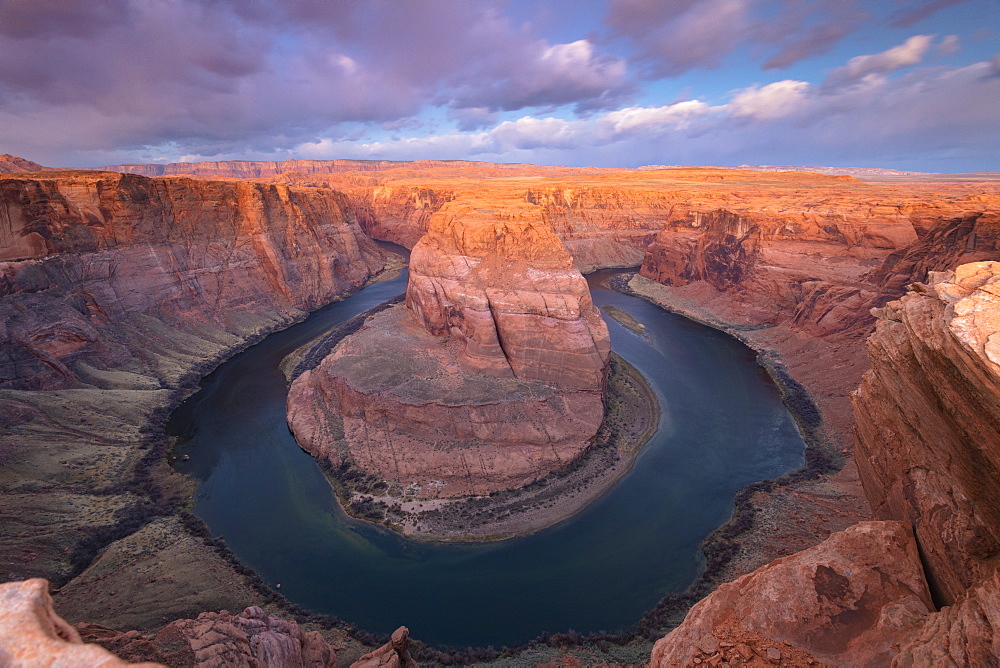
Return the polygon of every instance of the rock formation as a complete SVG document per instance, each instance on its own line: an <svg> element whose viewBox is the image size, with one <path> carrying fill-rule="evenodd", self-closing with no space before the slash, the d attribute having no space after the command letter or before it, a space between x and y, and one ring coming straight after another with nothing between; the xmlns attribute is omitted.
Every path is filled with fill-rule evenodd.
<svg viewBox="0 0 1000 668"><path fill-rule="evenodd" d="M905 296L873 311L879 322L868 343L872 363L853 399L856 416L856 459L866 493L879 522L864 522L834 536L819 546L775 562L718 589L689 612L683 624L655 645L654 665L684 665L738 653L746 665L767 665L768 660L815 660L831 665L870 666L997 665L1000 660L1000 642L995 638L1000 618L1000 327L1000 261L966 263L949 272L929 272L928 283L913 283ZM967 244L940 244L899 254L929 263L928 252L944 257L976 251ZM974 221L957 221L945 229L945 234L972 229Z"/></svg>
<svg viewBox="0 0 1000 668"><path fill-rule="evenodd" d="M236 616L226 611L200 614L196 619L181 619L173 621L156 633L144 636L136 631L121 632L93 624L78 624L77 629L83 639L99 644L123 658L131 660L154 660L170 666L197 666L201 668L215 668L271 666L286 668L333 668L337 665L335 651L317 631L303 632L296 623L267 615L260 607L251 606Z"/></svg>
<svg viewBox="0 0 1000 668"><path fill-rule="evenodd" d="M146 668L163 668L159 663L132 664L121 660L98 645L84 643L77 631L57 615L52 605L52 600L48 593L48 583L42 579L34 579L25 581L0 584L0 665L9 668L35 668L39 666L86 666L90 668L113 668L136 665Z"/></svg>
<svg viewBox="0 0 1000 668"><path fill-rule="evenodd" d="M800 666L816 662L830 666L877 667L889 665L901 645L916 635L933 609L911 529L903 522L862 522L827 539L817 546L773 562L718 589L692 608L681 625L655 644L650 666L717 665L717 657L737 665L766 665L770 663Z"/></svg>
<svg viewBox="0 0 1000 668"><path fill-rule="evenodd" d="M857 458L864 486L876 516L912 522L927 566L932 590L940 603L953 604L973 586L991 576L1000 564L1000 262L977 262L959 266L954 272L931 272L927 284L915 283L908 294L876 311L879 321L876 333L868 340L872 366L854 397L858 441Z"/></svg>
<svg viewBox="0 0 1000 668"><path fill-rule="evenodd" d="M0 332L0 386L53 388L73 385L80 373L73 367L83 361L89 368L122 370L163 378L151 349L135 337L165 338L148 330L160 326L218 331L212 338L246 335L268 324L296 317L363 283L382 266L382 254L356 226L345 222L337 197L330 193L253 184L151 179L107 173L53 172L51 177L18 178L12 175L0 179L0 197L5 203L0 216L0 262L0 311L4 325Z"/></svg>
<svg viewBox="0 0 1000 668"><path fill-rule="evenodd" d="M899 666L946 662L986 666L997 653L996 497L989 487L995 472L995 374L987 364L989 336L964 340L965 333L978 331L993 283L966 275L915 290L893 304L905 286L962 263L1000 259L997 186L984 182L874 184L814 174L702 169L622 171L456 162L367 162L219 163L119 169L144 174L193 173L199 178L159 178L69 170L38 173L39 164L0 157L0 255L0 562L5 580L44 575L63 585L67 609L89 612L105 604L114 620L140 619L144 634L159 629L158 607L175 616L194 616L193 610L241 609L255 601L246 581L174 517L160 517L144 460L157 454L149 433L158 430L177 390L236 348L361 284L382 265L382 255L361 232L412 246L437 224L410 298L430 332L400 308L367 323L368 342L323 363L349 373L312 384L299 407L306 441L346 430L365 443L359 425L367 420L374 438L405 422L431 455L493 430L521 445L503 449L503 466L484 453L412 479L438 482L455 494L490 488L480 483L504 471L511 486L570 459L599 414L598 392L583 388L596 374L582 343L588 307L565 282L567 261L552 254L551 231L582 268L643 264L647 296L736 332L756 347L777 353L818 403L827 433L848 454L852 419L847 395L867 366L862 341L875 322L867 309L885 306L871 347L875 368L858 394L859 463L877 515L914 524L935 604L951 603L912 631L894 659ZM796 550L860 514L837 500L846 494L858 506L848 464L816 504L816 531L789 522L774 498L805 499L801 486L784 495L755 494L754 504L771 506L754 519L784 522ZM542 267L520 266L497 279L496 265L464 247L467 238L442 222L463 207L494 218L493 242L485 224L467 239L496 250L517 236L506 219L531 222L524 238L540 242ZM553 358L545 337L529 336L536 316L580 344L563 366L533 363ZM795 662L800 655L777 646L718 642L719 660L751 649L756 661ZM128 598L103 589L110 581L140 585L150 576L136 567L136 549L165 576ZM409 353L392 367L366 366L365 355L395 349ZM343 401L354 424L333 425L319 409ZM406 467L375 449L371 469L390 474ZM556 287L532 294L514 281L523 275ZM209 587L226 588L233 602L222 605ZM789 553L788 545L771 545L768 558ZM429 426L437 420L449 426L444 438ZM932 433L941 442L917 439L913 431ZM256 183L199 179L253 177ZM332 448L333 460L350 452Z"/></svg>
<svg viewBox="0 0 1000 668"><path fill-rule="evenodd" d="M409 640L408 636L409 630L405 627L401 627L392 633L390 642L370 653L364 655L351 665L351 668L416 668L417 664L410 655L408 649Z"/></svg>
<svg viewBox="0 0 1000 668"><path fill-rule="evenodd" d="M418 496L462 496L521 486L574 461L598 429L603 416L602 396L610 345L606 326L591 301L587 285L558 240L541 221L539 207L520 201L492 204L464 198L445 205L432 219L428 233L413 250L406 304L373 316L360 331L342 342L317 368L302 375L289 390L288 422L305 450L338 463L349 461L366 472L410 486Z"/></svg>

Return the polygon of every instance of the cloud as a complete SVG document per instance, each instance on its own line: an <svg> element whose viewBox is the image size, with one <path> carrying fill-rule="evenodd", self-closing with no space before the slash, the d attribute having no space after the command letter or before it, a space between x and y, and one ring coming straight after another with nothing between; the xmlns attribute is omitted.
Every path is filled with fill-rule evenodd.
<svg viewBox="0 0 1000 668"><path fill-rule="evenodd" d="M795 0L675 0L669 3L658 0L612 0L604 22L613 37L627 39L636 49L632 60L642 68L647 79L676 76L692 69L710 69L718 67L733 53L745 48L760 53L777 50L764 61L764 69L787 67L800 60L825 52L863 25L868 15L861 0L817 0L810 2Z"/></svg>
<svg viewBox="0 0 1000 668"><path fill-rule="evenodd" d="M964 2L966 0L929 0L921 3L917 3L917 7L907 7L897 11L891 24L894 27L907 27L932 15L941 9Z"/></svg>
<svg viewBox="0 0 1000 668"><path fill-rule="evenodd" d="M467 69L450 78L455 88L449 95L454 108L483 107L493 111L521 109L527 107L577 103L580 108L598 108L616 105L634 89L627 78L625 61L619 58L598 56L590 40L578 40L570 43L548 45L541 41L505 45L489 57L471 63Z"/></svg>
<svg viewBox="0 0 1000 668"><path fill-rule="evenodd" d="M626 37L635 44L637 51L634 60L645 68L646 75L651 78L679 75L692 68L717 68L722 61L742 40L749 27L748 2L741 0L718 0L663 2L656 0L615 0L611 3L605 22L614 34Z"/></svg>
<svg viewBox="0 0 1000 668"><path fill-rule="evenodd" d="M478 108L491 112L570 104L586 110L620 106L634 92L623 59L603 53L588 39L555 44L535 34L530 24L515 25L492 4L433 0L394 0L390 2L322 2L315 0L264 2L175 0L74 3L40 0L0 3L0 52L18 56L0 59L0 118L5 148L35 155L55 154L59 145L98 151L111 147L134 150L176 142L189 153L227 152L238 146L269 145L280 151L321 135L335 134L334 126L344 123L392 124L415 115L429 104L454 109L469 129Z"/></svg>
<svg viewBox="0 0 1000 668"><path fill-rule="evenodd" d="M784 80L760 87L754 86L738 91L726 108L733 117L770 121L787 116L801 109L810 88L808 82L792 80Z"/></svg>
<svg viewBox="0 0 1000 668"><path fill-rule="evenodd" d="M937 49L939 55L949 55L957 52L961 50L959 35L951 34L944 37L939 44Z"/></svg>
<svg viewBox="0 0 1000 668"><path fill-rule="evenodd" d="M993 100L1000 94L1000 80L989 61L962 67L919 68L901 77L870 76L859 85L828 91L806 81L786 80L735 91L726 105L712 106L696 99L658 107L629 107L578 120L526 117L499 124L487 131L362 144L336 141L315 157L352 157L410 159L421 157L460 158L577 165L634 166L645 164L814 164L894 167L932 171L962 171L995 169L995 146L1000 144L1000 119Z"/></svg>
<svg viewBox="0 0 1000 668"><path fill-rule="evenodd" d="M759 21L755 27L757 39L762 43L779 47L777 51L763 63L763 69L778 69L787 67L799 61L827 52L863 25L868 16L859 4L852 0L828 0L824 2L801 4L788 2L774 18Z"/></svg>
<svg viewBox="0 0 1000 668"><path fill-rule="evenodd" d="M659 107L631 107L606 113L599 122L613 135L619 135L636 131L668 127L675 129L683 129L689 127L692 122L703 117L712 111L708 104L698 100L689 100Z"/></svg>
<svg viewBox="0 0 1000 668"><path fill-rule="evenodd" d="M887 75L900 69L918 64L930 46L933 39L933 35L914 35L901 44L879 53L853 57L846 64L831 71L824 84L826 91L855 84L867 78Z"/></svg>

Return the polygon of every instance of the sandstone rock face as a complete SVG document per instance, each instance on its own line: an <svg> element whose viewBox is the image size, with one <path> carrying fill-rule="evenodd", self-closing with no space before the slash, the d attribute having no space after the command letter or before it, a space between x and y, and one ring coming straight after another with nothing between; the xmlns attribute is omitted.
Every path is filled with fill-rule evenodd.
<svg viewBox="0 0 1000 668"><path fill-rule="evenodd" d="M306 372L292 384L288 400L288 421L300 445L312 454L338 464L349 461L362 470L405 485L409 493L425 498L472 495L519 487L568 464L581 453L600 426L604 414L600 388L588 391L558 388L544 382L470 372L463 368L464 347L443 337L434 337L417 324L404 306L397 306L372 317L361 330L342 342L317 368Z"/></svg>
<svg viewBox="0 0 1000 668"><path fill-rule="evenodd" d="M643 275L655 281L669 285L680 285L703 280L719 290L725 290L749 279L759 259L760 228L748 219L723 210L708 214L694 213L688 227L675 229L672 238L662 239L646 254L643 263Z"/></svg>
<svg viewBox="0 0 1000 668"><path fill-rule="evenodd" d="M960 266L953 272L931 273L930 285L914 284L912 292L876 311L879 321L875 334L868 340L872 366L854 397L858 463L864 488L877 517L911 521L927 565L931 589L941 603L955 604L971 586L991 576L1000 564L1000 262L978 262Z"/></svg>
<svg viewBox="0 0 1000 668"><path fill-rule="evenodd" d="M994 666L1000 664L1000 612L1000 573L995 572L992 576L973 588L955 605L943 608L940 612L929 616L924 626L915 637L903 646L899 654L893 660L892 666L899 668L919 668L925 666Z"/></svg>
<svg viewBox="0 0 1000 668"><path fill-rule="evenodd" d="M418 323L435 336L449 335L465 347L460 363L469 370L495 376L525 378L577 389L600 389L611 346L606 326L591 301L587 283L573 266L571 257L542 221L538 207L524 202L479 202L466 199L450 203L434 216L428 233L413 250L406 303Z"/></svg>
<svg viewBox="0 0 1000 668"><path fill-rule="evenodd" d="M558 240L542 222L538 207L520 200L492 205L467 198L448 203L432 219L428 234L413 248L406 304L373 316L360 331L341 342L322 363L293 382L288 401L288 421L299 442L307 451L337 463L348 461L367 472L410 486L409 491L423 497L468 495L518 487L565 466L582 452L602 423L604 379L611 349L607 328L590 299L589 287Z"/></svg>
<svg viewBox="0 0 1000 668"><path fill-rule="evenodd" d="M163 668L159 663L132 664L121 660L103 648L93 644L84 644L76 630L57 615L52 606L52 600L48 593L48 584L43 578L0 584L0 665L10 668L34 668L40 666L84 666L96 668L110 668L137 665L147 668Z"/></svg>
<svg viewBox="0 0 1000 668"><path fill-rule="evenodd" d="M163 377L148 359L149 346L136 338L163 338L148 331L159 326L187 331L215 329L215 337L245 336L266 323L285 322L361 284L383 265L383 255L356 225L347 223L333 193L244 183L217 183L186 180L156 180L104 173L54 172L50 179L5 177L0 182L0 197L6 202L0 226L0 266L0 385L19 387L69 387L80 380L74 368L81 361L98 370L132 366L128 371Z"/></svg>
<svg viewBox="0 0 1000 668"><path fill-rule="evenodd" d="M718 589L692 608L681 625L655 644L650 666L690 666L697 662L718 665L720 658L739 665L803 665L814 662L835 666L888 666L903 645L919 632L933 609L911 529L903 522L863 522L835 534L817 546L773 562Z"/></svg>
<svg viewBox="0 0 1000 668"><path fill-rule="evenodd" d="M0 173L26 173L42 171L48 171L51 169L20 157L8 154L0 154Z"/></svg>
<svg viewBox="0 0 1000 668"><path fill-rule="evenodd" d="M177 390L250 341L306 316L306 311L331 301L363 284L384 265L384 255L356 226L346 221L336 193L274 185L155 179L96 172L54 171L27 175L0 175L0 450L0 556L6 579L46 577L62 587L102 547L94 537L121 538L115 527L122 517L142 517L158 487L147 480L168 473L149 463L157 442L150 436L160 428ZM217 597L191 582L206 576L201 572L186 581L183 594L153 592L157 587L138 587L139 594L114 608L123 614L149 615L157 622L162 612L143 610L170 601L210 603L185 612L225 607L235 597L241 610L249 601L238 596ZM179 539L163 552L184 561L176 546L188 547L195 562L214 557L200 541ZM142 584L137 560L123 564L124 579ZM77 601L101 599L87 594L87 588L101 588L100 580L76 589Z"/></svg>

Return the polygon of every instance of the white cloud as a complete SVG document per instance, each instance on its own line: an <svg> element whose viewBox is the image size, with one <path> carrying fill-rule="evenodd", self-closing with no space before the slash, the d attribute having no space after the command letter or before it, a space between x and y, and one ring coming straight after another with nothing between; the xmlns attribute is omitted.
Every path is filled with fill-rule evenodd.
<svg viewBox="0 0 1000 668"><path fill-rule="evenodd" d="M857 56L849 60L846 65L835 69L831 72L827 80L827 87L848 85L872 75L886 75L902 68L919 64L933 39L933 35L914 35L903 43L880 53Z"/></svg>
<svg viewBox="0 0 1000 668"><path fill-rule="evenodd" d="M616 134L666 127L681 129L688 127L692 122L710 113L712 109L708 104L698 100L689 100L659 107L630 107L606 113L601 119L601 125L609 129L611 133Z"/></svg>
<svg viewBox="0 0 1000 668"><path fill-rule="evenodd" d="M808 81L784 80L760 87L755 85L737 92L726 108L732 116L768 121L788 116L802 107L810 88Z"/></svg>

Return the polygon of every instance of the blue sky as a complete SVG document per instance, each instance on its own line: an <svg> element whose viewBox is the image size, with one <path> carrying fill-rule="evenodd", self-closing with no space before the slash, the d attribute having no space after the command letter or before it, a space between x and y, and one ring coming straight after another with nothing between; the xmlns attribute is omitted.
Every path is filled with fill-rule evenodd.
<svg viewBox="0 0 1000 668"><path fill-rule="evenodd" d="M654 164L771 164L863 166L943 172L1000 171L1000 0L614 0L609 2L446 0L125 0L121 1L7 0L0 3L0 149L52 166L93 167L111 163L238 159L453 159L626 167Z"/></svg>

